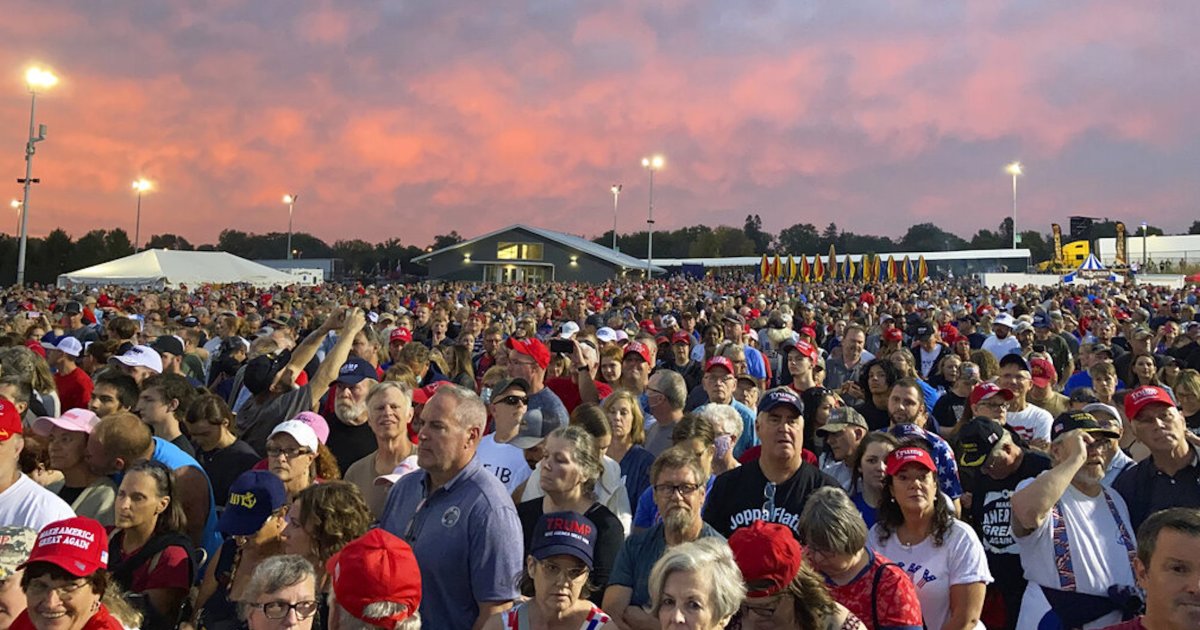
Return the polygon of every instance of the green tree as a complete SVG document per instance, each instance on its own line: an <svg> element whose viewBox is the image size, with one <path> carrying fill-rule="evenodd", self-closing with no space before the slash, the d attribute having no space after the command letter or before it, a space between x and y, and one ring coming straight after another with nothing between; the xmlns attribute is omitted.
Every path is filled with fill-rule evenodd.
<svg viewBox="0 0 1200 630"><path fill-rule="evenodd" d="M761 217L757 214L748 214L745 219L743 230L744 234L750 241L753 245L755 253L764 253L771 249L772 241L773 240L771 235L763 231Z"/></svg>
<svg viewBox="0 0 1200 630"><path fill-rule="evenodd" d="M779 233L778 238L780 252L796 255L804 254L809 255L816 253L819 248L820 237L815 226L810 223L799 223L786 228Z"/></svg>
<svg viewBox="0 0 1200 630"><path fill-rule="evenodd" d="M1188 231L1188 234L1193 235L1200 234L1200 220L1193 222Z"/></svg>
<svg viewBox="0 0 1200 630"><path fill-rule="evenodd" d="M130 255L134 252L133 245L127 233L122 228L117 228L107 232L105 236L105 243L107 260L110 260Z"/></svg>
<svg viewBox="0 0 1200 630"><path fill-rule="evenodd" d="M169 234L154 235L148 240L145 246L146 249L164 249L189 251L195 249L191 243L181 236L168 233Z"/></svg>
<svg viewBox="0 0 1200 630"><path fill-rule="evenodd" d="M334 243L333 248L335 257L343 259L344 270L353 273L370 273L376 267L377 261L374 255L374 246L361 239L352 240L339 240Z"/></svg>
<svg viewBox="0 0 1200 630"><path fill-rule="evenodd" d="M466 240L455 231L453 230L448 234L444 234L435 236L432 246L433 250L435 251L458 244Z"/></svg>
<svg viewBox="0 0 1200 630"><path fill-rule="evenodd" d="M966 241L961 238L938 227L932 223L921 223L910 227L903 237L899 241L898 246L901 251L923 252L928 251L946 251L964 249L967 245Z"/></svg>

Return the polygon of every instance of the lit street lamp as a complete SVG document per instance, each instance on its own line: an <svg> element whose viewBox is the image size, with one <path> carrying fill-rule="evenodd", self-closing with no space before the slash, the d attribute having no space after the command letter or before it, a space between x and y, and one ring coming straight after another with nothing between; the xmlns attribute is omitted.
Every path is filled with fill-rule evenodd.
<svg viewBox="0 0 1200 630"><path fill-rule="evenodd" d="M1017 177L1023 174L1022 166L1019 161L1009 164L1006 168L1006 172L1012 176L1012 199L1013 211L1012 234L1012 248L1016 249L1018 244L1017 229Z"/></svg>
<svg viewBox="0 0 1200 630"><path fill-rule="evenodd" d="M283 203L288 204L289 213L289 217L287 243L287 260L292 260L295 252L292 248L292 225L294 206L298 198L298 194L285 194L282 198Z"/></svg>
<svg viewBox="0 0 1200 630"><path fill-rule="evenodd" d="M1147 242L1148 224L1144 220L1141 224L1142 235L1143 239L1142 246L1143 248L1142 273L1147 273L1146 268L1148 260L1147 251Z"/></svg>
<svg viewBox="0 0 1200 630"><path fill-rule="evenodd" d="M29 134L25 152L26 168L25 177L17 182L23 184L22 210L19 231L19 249L16 282L18 286L24 285L25 263L27 247L27 238L28 204L31 184L40 182L32 177L32 162L36 149L35 145L45 139L47 129L45 125L35 125L36 98L39 90L50 88L57 84L58 79L51 71L36 67L30 67L25 76L27 87L31 95Z"/></svg>
<svg viewBox="0 0 1200 630"><path fill-rule="evenodd" d="M656 155L651 157L643 157L642 164L649 172L649 207L647 223L648 225L648 243L646 277L649 278L652 276L652 242L654 221L653 216L653 192L654 172L662 168L665 159L660 155Z"/></svg>
<svg viewBox="0 0 1200 630"><path fill-rule="evenodd" d="M135 253L139 251L140 235L140 220L142 197L143 193L152 190L153 184L146 179L140 178L132 183L132 187L137 193L137 209L135 227L135 234L134 245Z"/></svg>
<svg viewBox="0 0 1200 630"><path fill-rule="evenodd" d="M15 199L10 201L10 205L16 212L17 227L16 229L18 233L20 231L20 227L23 204L19 201Z"/></svg>
<svg viewBox="0 0 1200 630"><path fill-rule="evenodd" d="M613 251L617 252L617 221L618 201L619 195L622 189L622 184L615 184L610 188L613 195L614 203L614 217L612 247Z"/></svg>

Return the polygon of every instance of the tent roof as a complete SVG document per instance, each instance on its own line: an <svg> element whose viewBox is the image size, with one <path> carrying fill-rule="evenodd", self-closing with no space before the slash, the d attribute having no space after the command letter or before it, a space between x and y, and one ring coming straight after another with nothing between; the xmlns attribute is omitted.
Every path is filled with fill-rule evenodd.
<svg viewBox="0 0 1200 630"><path fill-rule="evenodd" d="M463 247L505 232L516 229L520 229L549 240L618 266L637 269L646 267L646 261L634 257L620 252L614 252L611 248L603 246L577 236L522 224L514 224L506 227L414 258L412 262L421 262L447 251ZM658 273L665 273L665 269L655 265L651 272Z"/></svg>
<svg viewBox="0 0 1200 630"><path fill-rule="evenodd" d="M185 251L154 249L144 251L59 276L59 284L146 286L167 286L233 283L245 283L257 286L288 285L297 282L291 275L225 252Z"/></svg>

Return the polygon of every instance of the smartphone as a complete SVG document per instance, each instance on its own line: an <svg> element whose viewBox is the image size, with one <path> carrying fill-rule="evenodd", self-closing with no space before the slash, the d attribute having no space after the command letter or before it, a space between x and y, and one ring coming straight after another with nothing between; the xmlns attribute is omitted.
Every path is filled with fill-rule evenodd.
<svg viewBox="0 0 1200 630"><path fill-rule="evenodd" d="M37 311L28 311L27 310L26 315L28 319L36 319L40 317L41 313Z"/></svg>
<svg viewBox="0 0 1200 630"><path fill-rule="evenodd" d="M574 353L575 347L573 340L555 338L550 340L549 345L549 350L553 353L570 354Z"/></svg>

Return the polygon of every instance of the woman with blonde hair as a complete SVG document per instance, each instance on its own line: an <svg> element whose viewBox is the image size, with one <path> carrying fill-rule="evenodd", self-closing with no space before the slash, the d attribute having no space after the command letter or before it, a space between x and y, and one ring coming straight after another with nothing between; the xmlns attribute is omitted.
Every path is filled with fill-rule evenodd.
<svg viewBox="0 0 1200 630"><path fill-rule="evenodd" d="M618 463L625 481L626 494L630 502L636 501L650 484L649 471L654 459L654 455L641 446L645 440L644 419L637 397L630 391L623 389L615 389L600 405L608 416L612 432L612 440L606 452L607 456Z"/></svg>

